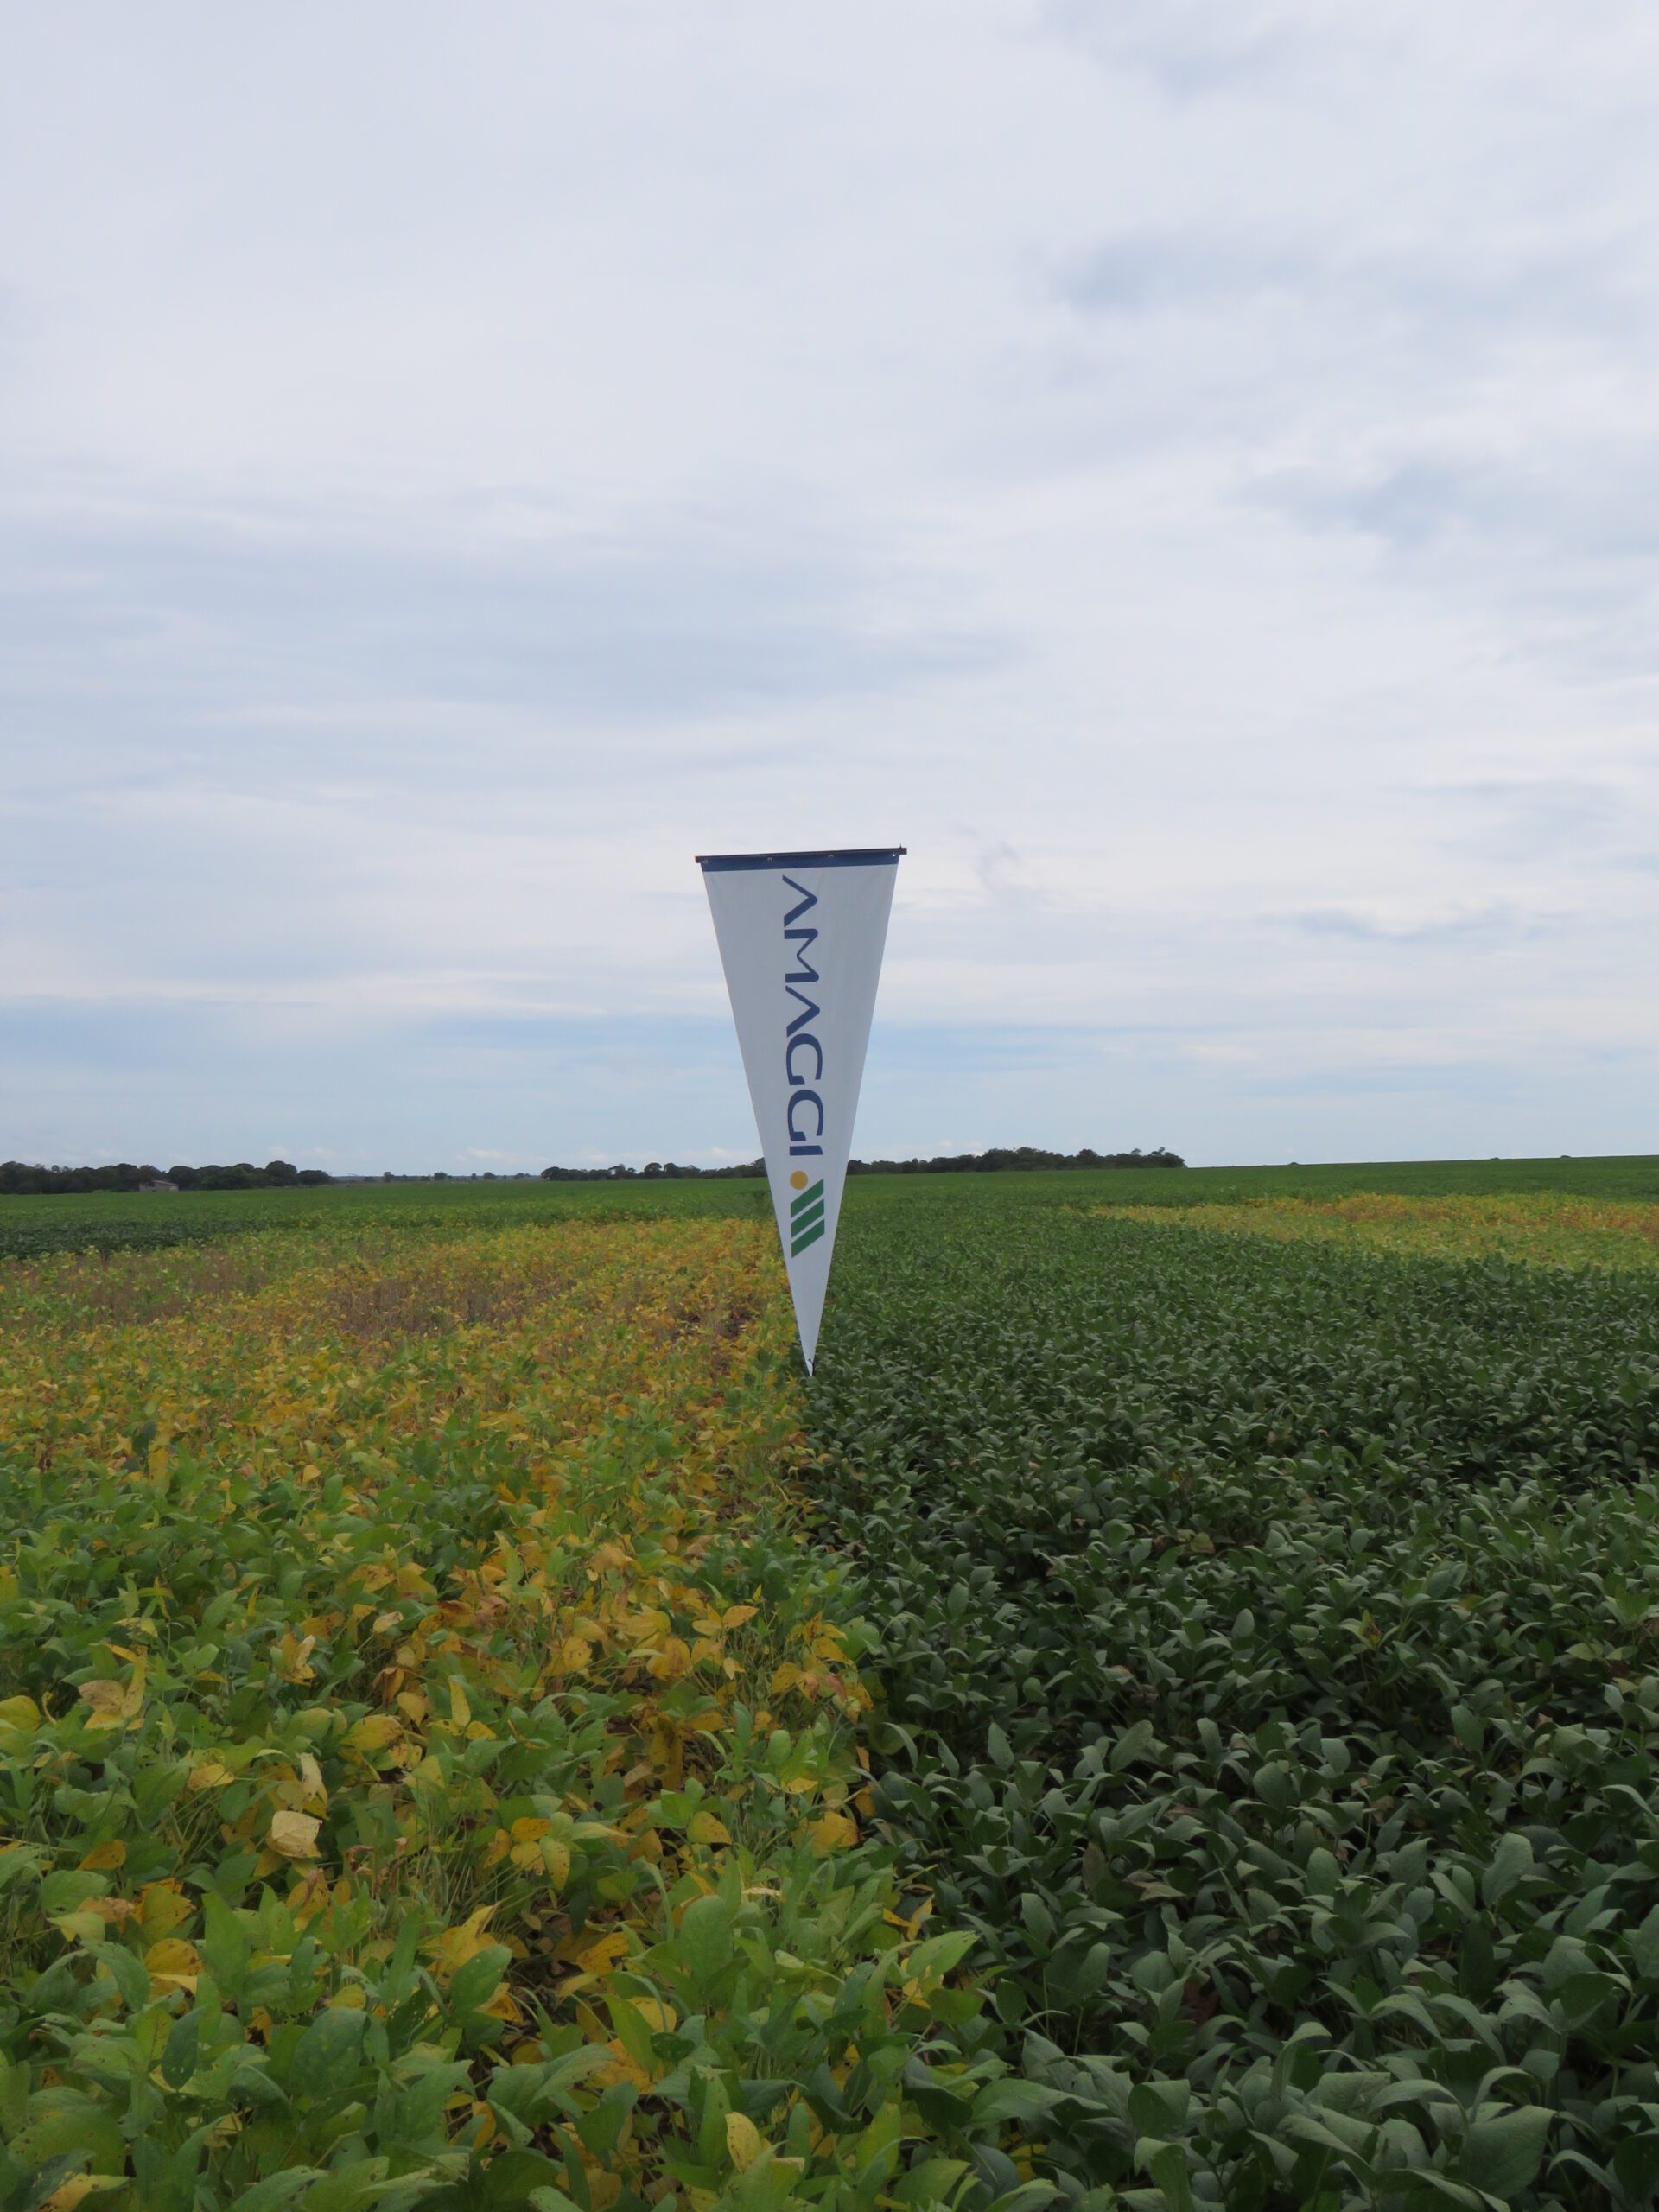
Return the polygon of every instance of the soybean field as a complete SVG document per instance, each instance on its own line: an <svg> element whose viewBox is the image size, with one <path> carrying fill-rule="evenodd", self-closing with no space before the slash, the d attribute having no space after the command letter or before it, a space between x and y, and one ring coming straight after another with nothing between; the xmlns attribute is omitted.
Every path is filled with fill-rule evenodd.
<svg viewBox="0 0 1659 2212"><path fill-rule="evenodd" d="M855 1224L812 1408L818 1534L856 1564L861 1606L876 1626L878 1817L931 1884L939 1914L974 1934L991 2009L1043 2096L1044 2167L1083 2191L1105 2184L1146 2205L1642 2204L1659 2177L1659 1677L1652 1667L1659 1611L1659 1276L1646 1269L1417 1258L1355 1242L1259 1234L990 1206L957 1211L943 1240L920 1217ZM1492 1210L1474 1199L1449 1212L1478 1249ZM1621 1216L1604 1233L1623 1260L1633 1225ZM1562 1243L1575 1258L1591 1229L1576 1216Z"/></svg>
<svg viewBox="0 0 1659 2212"><path fill-rule="evenodd" d="M849 1190L817 1377L801 1376L769 1210L758 1184L425 1185L5 1202L0 1228L0 2207L538 2206L547 2212L774 2207L1300 2212L1440 2206L1628 2212L1659 2189L1659 1162L1634 1160L855 1179Z"/></svg>

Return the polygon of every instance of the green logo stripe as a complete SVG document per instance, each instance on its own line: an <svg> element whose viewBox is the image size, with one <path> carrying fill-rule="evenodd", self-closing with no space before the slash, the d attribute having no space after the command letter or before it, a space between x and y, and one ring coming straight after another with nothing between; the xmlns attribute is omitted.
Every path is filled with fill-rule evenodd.
<svg viewBox="0 0 1659 2212"><path fill-rule="evenodd" d="M825 1222L824 1184L820 1179L791 1199L790 1211L791 1257L798 1256L824 1234Z"/></svg>
<svg viewBox="0 0 1659 2212"><path fill-rule="evenodd" d="M791 1201L791 1220L797 1219L805 1212L822 1204L823 1196L823 1183L820 1180L802 1192Z"/></svg>

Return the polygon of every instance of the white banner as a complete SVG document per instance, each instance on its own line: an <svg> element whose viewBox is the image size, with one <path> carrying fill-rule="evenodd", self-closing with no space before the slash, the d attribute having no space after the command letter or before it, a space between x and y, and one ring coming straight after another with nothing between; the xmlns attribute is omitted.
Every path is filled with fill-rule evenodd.
<svg viewBox="0 0 1659 2212"><path fill-rule="evenodd" d="M700 856L776 1213L805 1363L811 1372L833 1248L900 847L823 852Z"/></svg>

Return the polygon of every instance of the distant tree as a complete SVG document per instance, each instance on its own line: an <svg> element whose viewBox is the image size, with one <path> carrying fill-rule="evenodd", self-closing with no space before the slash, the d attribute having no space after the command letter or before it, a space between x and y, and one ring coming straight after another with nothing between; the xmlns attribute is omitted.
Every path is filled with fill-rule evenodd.
<svg viewBox="0 0 1659 2212"><path fill-rule="evenodd" d="M1033 1147L994 1147L982 1154L940 1155L931 1159L850 1160L849 1173L961 1173L1077 1169L1182 1169L1185 1163L1180 1155L1165 1147L1105 1154L1088 1147L1071 1155ZM765 1175L764 1160L754 1160L714 1168L652 1162L638 1170L621 1163L601 1168L574 1168L551 1165L541 1171L541 1179L553 1182L635 1179L754 1179Z"/></svg>
<svg viewBox="0 0 1659 2212"><path fill-rule="evenodd" d="M57 1166L10 1161L0 1164L0 1195L72 1195L79 1193L135 1192L166 1181L180 1189L227 1190L325 1184L334 1179L323 1170L296 1171L289 1163L273 1161L264 1169L243 1160L229 1166L214 1164L198 1167L179 1163L163 1172L152 1164L125 1161L93 1166Z"/></svg>

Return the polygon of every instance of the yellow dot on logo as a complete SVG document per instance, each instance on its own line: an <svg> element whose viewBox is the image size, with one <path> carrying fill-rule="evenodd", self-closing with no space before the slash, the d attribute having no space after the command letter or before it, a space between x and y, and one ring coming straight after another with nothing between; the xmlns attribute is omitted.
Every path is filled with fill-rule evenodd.
<svg viewBox="0 0 1659 2212"><path fill-rule="evenodd" d="M805 1171L798 1169L792 1173L790 1179L791 1187L798 1191L804 1189L809 1179Z"/></svg>

